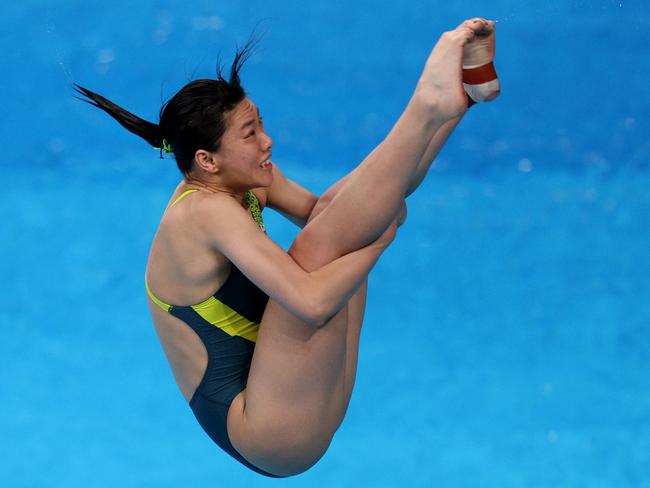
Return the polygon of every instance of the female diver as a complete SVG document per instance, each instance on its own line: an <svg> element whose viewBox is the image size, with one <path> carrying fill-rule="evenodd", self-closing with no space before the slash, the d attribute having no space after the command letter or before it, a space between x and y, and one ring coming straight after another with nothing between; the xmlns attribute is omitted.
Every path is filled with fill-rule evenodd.
<svg viewBox="0 0 650 488"><path fill-rule="evenodd" d="M367 275L384 249L389 245L405 216L404 199L420 184L432 162L468 107L468 93L482 101L498 95L498 83L491 64L494 54L494 23L477 17L442 35L429 56L409 103L389 134L358 167L319 198L290 180L270 161L272 141L264 130L260 113L240 84L239 71L250 52L250 43L237 52L227 81L218 69L216 80L194 80L184 87L161 108L159 125L142 120L95 93L76 85L84 100L104 110L126 128L156 147L172 152L184 177L173 193L153 240L146 270L146 287L153 321L178 385L201 426L220 447L253 471L272 477L286 477L305 471L322 457L343 419L355 381L359 337L365 305ZM266 236L261 218L261 208L272 207L303 228L287 253Z"/></svg>

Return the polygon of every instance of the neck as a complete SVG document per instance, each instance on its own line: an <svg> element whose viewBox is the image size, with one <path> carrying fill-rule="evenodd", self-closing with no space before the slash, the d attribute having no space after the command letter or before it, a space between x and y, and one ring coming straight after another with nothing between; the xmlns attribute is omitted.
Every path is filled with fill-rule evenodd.
<svg viewBox="0 0 650 488"><path fill-rule="evenodd" d="M228 188L218 182L211 181L207 181L203 179L198 179L190 175L185 178L185 183L190 186L203 189L204 190L213 193L223 193L231 196L241 203L243 203L245 191L239 191Z"/></svg>

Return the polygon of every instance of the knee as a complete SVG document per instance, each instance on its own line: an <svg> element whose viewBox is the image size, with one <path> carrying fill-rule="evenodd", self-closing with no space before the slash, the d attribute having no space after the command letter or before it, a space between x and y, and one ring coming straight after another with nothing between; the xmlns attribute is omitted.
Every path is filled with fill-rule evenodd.
<svg viewBox="0 0 650 488"><path fill-rule="evenodd" d="M336 193L332 191L328 191L319 197L310 214L308 218L308 223L321 213L331 202L335 194Z"/></svg>
<svg viewBox="0 0 650 488"><path fill-rule="evenodd" d="M346 253L346 249L340 249L339 241L336 237L337 229L328 228L314 221L332 202L338 192L341 182L340 182L320 196L313 208L305 226L295 239L289 251L293 259L304 269L309 272L313 271L331 262Z"/></svg>
<svg viewBox="0 0 650 488"><path fill-rule="evenodd" d="M296 263L306 271L311 272L331 262L339 256L334 255L332 247L328 245L328 240L326 236L320 234L318 226L314 226L308 224L297 236L288 252Z"/></svg>

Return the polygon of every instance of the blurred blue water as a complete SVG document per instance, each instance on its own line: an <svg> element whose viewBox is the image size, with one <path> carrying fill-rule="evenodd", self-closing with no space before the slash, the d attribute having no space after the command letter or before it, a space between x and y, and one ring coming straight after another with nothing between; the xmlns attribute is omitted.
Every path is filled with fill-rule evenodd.
<svg viewBox="0 0 650 488"><path fill-rule="evenodd" d="M245 86L262 111L274 144L274 160L295 180L317 192L346 173L382 139L406 103L428 53L440 32L475 14L498 19L497 65L504 91L497 103L473 108L449 142L422 188L409 201L409 220L373 273L361 347L358 381L347 418L323 461L304 475L280 483L295 486L650 486L650 289L649 96L646 88L648 5L639 1L552 1L536 7L512 1L399 4L385 1L331 2L315 5L293 2L119 2L104 7L78 2L31 2L3 6L4 116L0 125L4 154L0 172L7 183L1 195L0 271L6 284L0 297L0 317L4 333L0 346L0 485L5 486L264 486L274 483L246 471L215 448L199 428L177 390L150 323L142 287L144 263L161 212L179 177L174 166L105 116L71 97L70 81L81 83L153 121L161 103L191 77L212 76L219 51L225 65L256 26L267 34L243 73ZM267 211L271 236L287 247L296 229Z"/></svg>

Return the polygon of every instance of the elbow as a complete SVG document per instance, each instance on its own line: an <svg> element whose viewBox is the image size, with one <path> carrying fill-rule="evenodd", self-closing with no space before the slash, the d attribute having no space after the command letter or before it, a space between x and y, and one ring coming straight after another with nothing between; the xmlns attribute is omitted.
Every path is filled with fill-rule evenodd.
<svg viewBox="0 0 650 488"><path fill-rule="evenodd" d="M303 318L307 325L314 328L319 328L327 323L333 314L331 307L327 307L322 301L314 300L310 300L305 310Z"/></svg>
<svg viewBox="0 0 650 488"><path fill-rule="evenodd" d="M314 328L319 328L326 324L330 318L331 314L327 313L324 308L314 307L316 308L311 308L306 319L306 323L310 326Z"/></svg>
<svg viewBox="0 0 650 488"><path fill-rule="evenodd" d="M336 293L334 297L332 291L325 288L323 280L314 276L313 273L307 273L307 279L297 291L300 298L301 307L297 314L309 327L319 328L326 324L347 302L338 303Z"/></svg>

